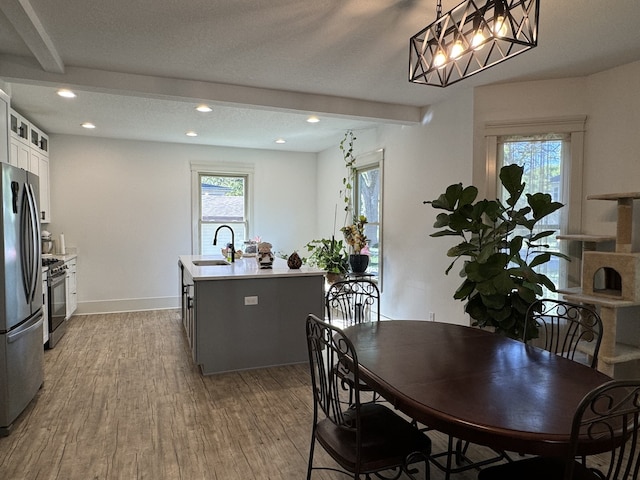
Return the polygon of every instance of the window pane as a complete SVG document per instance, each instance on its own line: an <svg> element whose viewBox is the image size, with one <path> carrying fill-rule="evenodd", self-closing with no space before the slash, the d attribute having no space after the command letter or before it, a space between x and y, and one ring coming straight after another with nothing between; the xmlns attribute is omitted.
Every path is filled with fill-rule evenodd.
<svg viewBox="0 0 640 480"><path fill-rule="evenodd" d="M215 176L201 175L201 220L204 222L244 222L245 218L245 177Z"/></svg>
<svg viewBox="0 0 640 480"><path fill-rule="evenodd" d="M379 223L379 197L380 191L379 176L380 172L379 168L373 168L368 170L358 171L357 175L358 211L358 215L365 215L369 223Z"/></svg>
<svg viewBox="0 0 640 480"><path fill-rule="evenodd" d="M370 259L367 272L375 275L379 275L380 249L380 169L378 165L371 167L357 170L356 177L356 204L355 206L357 214L366 216L368 222L365 226L365 234L368 240L368 244L370 252Z"/></svg>
<svg viewBox="0 0 640 480"><path fill-rule="evenodd" d="M230 226L234 232L234 245L236 249L242 248L243 242L247 237L246 204L246 176L200 174L200 211L199 215L200 221L199 229L200 253L204 255L221 254L221 249L226 247L232 240L231 232L226 228L219 231L216 247L212 244L217 228L224 224Z"/></svg>
<svg viewBox="0 0 640 480"><path fill-rule="evenodd" d="M567 158L563 150L569 146L568 139L562 135L547 135L535 137L503 137L499 139L498 157L500 166L512 164L517 164L524 167L523 180L526 184L524 193L515 208L523 208L527 206L526 194L539 192L551 194L552 199L566 204L563 176L563 158ZM557 287L561 286L561 266L558 257L552 257L551 261L537 267L536 271L549 277ZM554 230L558 235L562 228L562 208L538 222L534 231ZM550 246L549 251L560 251L564 245L560 245L555 235L545 238L545 243ZM520 235L526 235L529 231L522 227L514 233ZM504 200L509 194L505 191L501 191L500 198ZM558 295L545 290L545 296L553 297ZM524 245L523 252L527 249Z"/></svg>

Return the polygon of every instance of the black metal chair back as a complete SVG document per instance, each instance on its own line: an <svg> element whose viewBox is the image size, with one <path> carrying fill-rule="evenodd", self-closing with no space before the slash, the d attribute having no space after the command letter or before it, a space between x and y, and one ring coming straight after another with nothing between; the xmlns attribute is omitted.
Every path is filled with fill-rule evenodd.
<svg viewBox="0 0 640 480"><path fill-rule="evenodd" d="M354 379L359 380L358 369L353 367L357 364L357 356L354 348L349 339L345 337L341 330L310 315L307 319L306 327L312 385L314 396L314 406L335 424L344 425L345 419L342 410L344 406L344 399L340 396L345 393L342 386L343 376L349 375ZM358 388L359 382L353 387L353 399L352 404L358 412L360 404L360 392ZM319 412L314 412L314 424L318 416ZM356 423L360 420L357 414L355 418ZM357 424L351 426L357 428Z"/></svg>
<svg viewBox="0 0 640 480"><path fill-rule="evenodd" d="M548 351L572 360L578 360L576 353L581 352L591 358L589 365L593 368L597 368L597 362L602 336L603 328L600 316L594 309L584 305L553 299L541 299L530 306L526 316L523 338L524 342L528 331L536 330L538 337L536 344Z"/></svg>
<svg viewBox="0 0 640 480"><path fill-rule="evenodd" d="M337 282L331 285L326 293L325 302L327 317L330 323L337 324L346 327L356 324L371 321L380 321L380 293L376 283L370 280L360 279L352 279Z"/></svg>
<svg viewBox="0 0 640 480"><path fill-rule="evenodd" d="M640 421L640 380L613 380L591 391L581 402L575 414L572 426L571 443L572 451L568 454L564 478L568 480L574 477L576 469L580 469L582 465L570 460L580 455L589 455L589 442L595 445L606 441L609 446L609 452L598 454L598 463L588 462L587 467L600 478L610 480L628 480L637 479L640 471L640 439L639 435Z"/></svg>
<svg viewBox="0 0 640 480"><path fill-rule="evenodd" d="M478 480L529 480L552 479L575 480L636 480L640 472L640 438L639 434L640 422L640 380L613 380L595 388L584 397L577 408L573 418L569 449L565 457L533 457L484 469L478 474Z"/></svg>
<svg viewBox="0 0 640 480"><path fill-rule="evenodd" d="M357 354L351 342L340 329L312 315L307 316L306 325L307 341L314 403L312 437L310 447L307 478L309 480L313 470L330 470L347 473L357 480L363 475L370 479L368 474L393 469L398 477L403 472L411 478L415 478L407 466L418 461L423 461L425 478L429 478L428 458L431 446L430 440L405 420L386 407L376 403L362 403L360 399L360 383ZM316 440L325 450L344 470L331 467L314 466L314 451ZM347 375L355 380L351 387L352 401L347 404L341 396L346 395L341 383Z"/></svg>

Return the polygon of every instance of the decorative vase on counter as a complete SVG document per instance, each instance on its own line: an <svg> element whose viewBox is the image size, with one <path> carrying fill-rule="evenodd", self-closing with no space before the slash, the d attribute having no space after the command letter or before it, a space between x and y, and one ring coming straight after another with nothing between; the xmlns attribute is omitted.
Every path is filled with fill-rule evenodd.
<svg viewBox="0 0 640 480"><path fill-rule="evenodd" d="M295 251L288 257L287 262L287 264L290 269L298 269L302 266L302 261L299 255Z"/></svg>
<svg viewBox="0 0 640 480"><path fill-rule="evenodd" d="M369 256L362 254L349 254L349 262L351 269L352 273L364 273L368 267L369 261Z"/></svg>

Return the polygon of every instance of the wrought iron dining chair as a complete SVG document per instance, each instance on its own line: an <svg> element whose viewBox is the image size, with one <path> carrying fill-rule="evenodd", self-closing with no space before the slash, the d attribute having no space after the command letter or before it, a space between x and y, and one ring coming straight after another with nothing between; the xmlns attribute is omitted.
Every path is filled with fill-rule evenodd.
<svg viewBox="0 0 640 480"><path fill-rule="evenodd" d="M371 321L380 321L380 293L377 284L371 280L363 279L349 279L342 281L336 282L328 288L325 298L326 313L328 322L343 328L356 324Z"/></svg>
<svg viewBox="0 0 640 480"><path fill-rule="evenodd" d="M478 480L541 480L637 480L640 470L640 437L638 433L640 426L640 380L613 380L596 388L586 395L580 403L573 418L569 451L564 458L534 457L486 468L479 473ZM605 448L605 453L597 453Z"/></svg>
<svg viewBox="0 0 640 480"><path fill-rule="evenodd" d="M550 352L575 361L585 362L580 357L581 352L587 358L586 363L592 368L597 368L598 356L602 338L603 328L601 319L598 313L591 307L566 301L545 298L536 302L529 307L526 317L523 334L523 340L526 344L527 331L537 333L538 338L530 342Z"/></svg>
<svg viewBox="0 0 640 480"><path fill-rule="evenodd" d="M397 478L404 473L414 480L418 469L412 464L424 462L424 478L429 479L429 466L428 459L431 447L430 439L404 419L385 406L377 403L362 403L360 399L358 357L351 342L340 329L311 314L307 317L306 324L307 341L313 393L313 422L308 467L307 480L311 480L312 470L330 470L349 475L354 479L360 479L362 474L369 480L371 474L389 471ZM339 371L351 372L356 381L353 388L353 403L346 408L340 396L345 394L340 385L342 381ZM341 468L314 466L314 452L316 441L336 462Z"/></svg>
<svg viewBox="0 0 640 480"><path fill-rule="evenodd" d="M376 283L366 279L350 279L336 282L328 288L325 298L326 313L329 323L342 328L360 323L380 320L380 293ZM372 392L372 401L378 400L378 396L373 389L361 381L360 386L360 391ZM344 376L342 386L347 390L351 390L354 379L348 374ZM351 393L348 402L352 401Z"/></svg>

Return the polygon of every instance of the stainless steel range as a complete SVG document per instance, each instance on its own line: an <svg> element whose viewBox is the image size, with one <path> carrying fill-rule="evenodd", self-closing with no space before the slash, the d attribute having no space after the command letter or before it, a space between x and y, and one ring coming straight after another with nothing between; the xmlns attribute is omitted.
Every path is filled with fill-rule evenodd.
<svg viewBox="0 0 640 480"><path fill-rule="evenodd" d="M46 345L47 348L53 348L62 337L66 331L66 266L63 261L52 257L42 259L42 266L49 266L47 283L48 293L48 317L49 339Z"/></svg>

